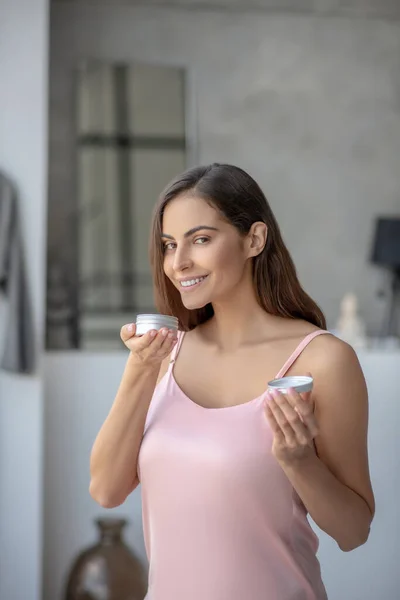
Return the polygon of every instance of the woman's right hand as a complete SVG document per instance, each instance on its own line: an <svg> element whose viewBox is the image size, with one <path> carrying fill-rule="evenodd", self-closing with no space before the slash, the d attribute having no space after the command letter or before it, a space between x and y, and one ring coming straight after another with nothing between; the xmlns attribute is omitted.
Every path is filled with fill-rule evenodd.
<svg viewBox="0 0 400 600"><path fill-rule="evenodd" d="M142 336L135 336L136 330L136 325L133 323L122 326L120 333L121 340L130 351L131 360L139 365L161 365L162 361L170 354L177 341L177 332L166 328L159 330L152 329Z"/></svg>

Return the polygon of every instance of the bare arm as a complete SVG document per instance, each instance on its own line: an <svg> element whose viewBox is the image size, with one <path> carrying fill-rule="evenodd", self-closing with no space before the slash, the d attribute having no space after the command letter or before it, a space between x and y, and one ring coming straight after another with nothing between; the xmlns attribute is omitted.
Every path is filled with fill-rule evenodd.
<svg viewBox="0 0 400 600"><path fill-rule="evenodd" d="M325 335L311 361L315 385L312 395L315 405L315 422L317 429L315 440L316 453L307 443L304 426L296 421L296 416L281 398L278 402L286 418L281 421L285 429L290 421L298 431L298 439L303 440L303 445L292 460L285 458L296 453L283 452L280 464L317 525L335 540L343 551L349 551L361 545L367 540L375 509L374 499L369 472L367 447L368 405L367 390L363 374L354 350L348 345L334 337ZM313 416L309 413L310 407L303 406L303 415L313 429ZM293 394L292 401L296 404L296 398ZM302 407L297 399L297 408Z"/></svg>
<svg viewBox="0 0 400 600"><path fill-rule="evenodd" d="M315 392L316 414L320 435L315 439L318 456L327 469L327 474L321 473L322 480L332 491L331 500L326 502L328 514L321 503L319 511L314 511L315 520L324 530L331 529L342 550L350 550L364 543L368 538L371 524L375 511L375 502L370 478L367 443L368 425L368 393L366 383L356 353L350 346L339 340L326 336L324 341L327 347L328 362L322 361L315 366L317 380Z"/></svg>
<svg viewBox="0 0 400 600"><path fill-rule="evenodd" d="M110 508L120 505L138 484L137 471L137 461L147 413L157 380L165 368L160 368L163 360L169 362L169 355L175 343L176 335L167 338L160 332L153 337L149 333L140 338L135 338L133 333L125 328L121 329L121 338L131 351L112 407L96 438L91 452L90 465L91 478L89 491L92 497L102 506Z"/></svg>

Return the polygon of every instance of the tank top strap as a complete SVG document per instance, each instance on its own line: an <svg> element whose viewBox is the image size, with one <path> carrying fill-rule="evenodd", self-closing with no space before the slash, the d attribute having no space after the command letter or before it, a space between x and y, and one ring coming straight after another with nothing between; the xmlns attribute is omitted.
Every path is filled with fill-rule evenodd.
<svg viewBox="0 0 400 600"><path fill-rule="evenodd" d="M275 379L279 379L279 378L283 377L288 370L298 358L306 346L316 337L323 334L330 334L330 332L326 330L318 330L311 333L306 336L300 343L288 359L275 377Z"/></svg>
<svg viewBox="0 0 400 600"><path fill-rule="evenodd" d="M171 359L169 363L169 366L168 371L171 371L178 355L184 336L185 332L183 331L178 331L177 336L178 340L171 354Z"/></svg>

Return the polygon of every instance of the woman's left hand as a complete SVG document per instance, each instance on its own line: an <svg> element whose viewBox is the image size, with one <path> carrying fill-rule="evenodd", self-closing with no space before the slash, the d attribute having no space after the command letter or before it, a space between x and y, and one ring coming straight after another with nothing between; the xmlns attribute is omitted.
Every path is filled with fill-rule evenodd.
<svg viewBox="0 0 400 600"><path fill-rule="evenodd" d="M281 465L289 465L315 454L314 439L318 434L318 427L313 408L313 404L311 400L311 392L299 394L291 387L285 395L276 390L268 391L265 406L266 415L274 435L272 453Z"/></svg>

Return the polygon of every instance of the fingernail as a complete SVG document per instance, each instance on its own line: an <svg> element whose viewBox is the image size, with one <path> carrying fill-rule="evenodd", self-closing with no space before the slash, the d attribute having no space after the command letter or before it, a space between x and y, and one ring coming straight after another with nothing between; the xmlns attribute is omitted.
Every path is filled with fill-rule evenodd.
<svg viewBox="0 0 400 600"><path fill-rule="evenodd" d="M128 324L127 327L128 331L131 331L129 332L133 331L134 327L134 324L132 323Z"/></svg>
<svg viewBox="0 0 400 600"><path fill-rule="evenodd" d="M268 395L268 403L274 403L275 401L274 394L271 392L269 392Z"/></svg>
<svg viewBox="0 0 400 600"><path fill-rule="evenodd" d="M157 333L157 332L156 330L152 330L150 333L151 337L155 337Z"/></svg>

